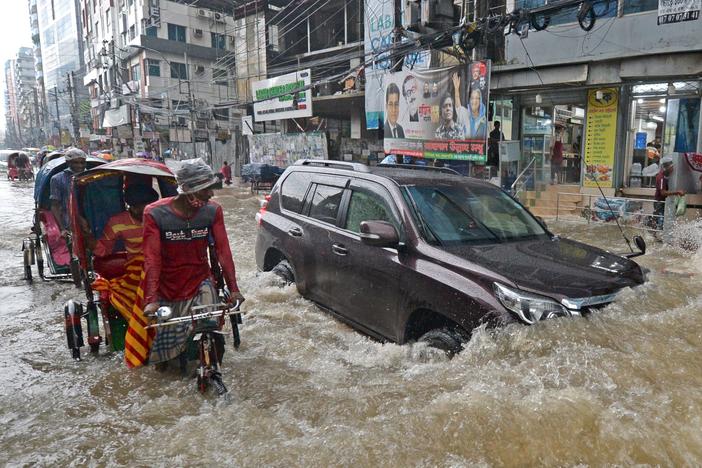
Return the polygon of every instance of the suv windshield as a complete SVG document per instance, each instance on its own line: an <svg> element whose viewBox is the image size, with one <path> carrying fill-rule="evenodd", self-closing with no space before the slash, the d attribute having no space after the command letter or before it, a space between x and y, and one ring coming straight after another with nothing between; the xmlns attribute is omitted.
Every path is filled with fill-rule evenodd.
<svg viewBox="0 0 702 468"><path fill-rule="evenodd" d="M483 186L470 186L466 184L433 186L405 186L406 190L414 205L417 217L425 231L429 241L443 245L500 242L530 238L547 234L540 224L522 207L504 192L495 188Z"/></svg>

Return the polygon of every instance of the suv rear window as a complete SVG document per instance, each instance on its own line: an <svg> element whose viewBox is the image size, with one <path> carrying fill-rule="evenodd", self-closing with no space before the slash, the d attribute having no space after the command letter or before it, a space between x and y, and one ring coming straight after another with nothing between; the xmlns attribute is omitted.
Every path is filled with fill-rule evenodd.
<svg viewBox="0 0 702 468"><path fill-rule="evenodd" d="M312 178L311 174L303 172L292 172L284 181L281 188L281 204L284 209L297 213L301 213L303 206L305 195L306 194Z"/></svg>
<svg viewBox="0 0 702 468"><path fill-rule="evenodd" d="M332 224L336 224L337 215L341 202L344 189L339 187L323 185L316 185L315 191L311 201L309 216L318 220Z"/></svg>

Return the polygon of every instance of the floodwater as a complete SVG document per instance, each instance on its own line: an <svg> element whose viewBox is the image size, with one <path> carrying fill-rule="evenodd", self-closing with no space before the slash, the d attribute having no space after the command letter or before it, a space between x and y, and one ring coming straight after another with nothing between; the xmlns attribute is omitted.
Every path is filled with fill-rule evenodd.
<svg viewBox="0 0 702 468"><path fill-rule="evenodd" d="M0 181L0 406L0 465L97 465L169 466L223 464L241 466L411 466L627 464L702 465L702 256L651 243L650 252L639 261L651 271L649 284L624 294L618 302L589 318L552 320L533 327L515 325L496 331L478 330L464 352L450 361L419 346L384 345L365 337L324 314L289 287L281 287L271 274L257 274L253 256L259 198L227 188L221 193L241 285L246 298L241 350L233 351L230 344L225 355L224 380L231 393L229 402L197 393L193 380L151 369L127 370L120 354L87 355L81 363L72 361L65 342L61 304L69 298L81 299L81 292L70 285L36 282L29 287L22 279L21 239L29 233L33 203L30 186ZM557 224L553 231L617 251L625 247L614 226Z"/></svg>

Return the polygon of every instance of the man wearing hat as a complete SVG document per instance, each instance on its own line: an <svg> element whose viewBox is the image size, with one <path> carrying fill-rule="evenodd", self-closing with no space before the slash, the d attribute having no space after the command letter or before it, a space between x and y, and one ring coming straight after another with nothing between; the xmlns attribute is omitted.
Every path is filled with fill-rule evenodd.
<svg viewBox="0 0 702 468"><path fill-rule="evenodd" d="M684 191L669 191L669 178L672 174L674 169L673 160L671 156L664 156L660 161L660 168L659 172L656 176L656 186L654 198L655 198L654 208L655 222L658 227L663 226L663 218L665 210L665 201L667 197L675 195L682 196L686 195Z"/></svg>
<svg viewBox="0 0 702 468"><path fill-rule="evenodd" d="M144 313L153 313L163 304L171 307L174 317L186 315L193 306L217 303L218 299L208 260L208 244L213 241L225 281L231 293L231 302L244 300L237 285L234 264L224 223L222 206L210 200L213 195L212 186L218 182L211 168L200 158L183 161L176 173L179 194L174 197L164 198L146 207L144 214L143 246L145 261L144 300L146 305ZM159 328L154 340L149 359L151 363L163 363L176 358L184 351L191 324L185 324Z"/></svg>
<svg viewBox="0 0 702 468"><path fill-rule="evenodd" d="M65 152L64 157L68 167L63 171L53 176L50 181L50 190L51 210L64 236L70 229L70 225L68 209L68 205L70 193L70 187L71 181L74 175L85 171L87 158L86 153L77 148L70 148Z"/></svg>

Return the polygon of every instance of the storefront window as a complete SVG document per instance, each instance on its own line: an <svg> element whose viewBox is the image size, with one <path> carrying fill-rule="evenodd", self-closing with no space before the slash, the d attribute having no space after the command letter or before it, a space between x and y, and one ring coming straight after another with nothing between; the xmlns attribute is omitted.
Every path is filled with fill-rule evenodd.
<svg viewBox="0 0 702 468"><path fill-rule="evenodd" d="M657 10L658 6L658 0L623 0L623 13L626 14L636 13L653 10Z"/></svg>
<svg viewBox="0 0 702 468"><path fill-rule="evenodd" d="M699 138L700 99L699 94L700 83L696 81L643 84L632 86L631 115L629 137L627 144L624 185L633 188L650 188L654 186L655 176L659 169L658 165L661 157L678 153L696 151Z"/></svg>

